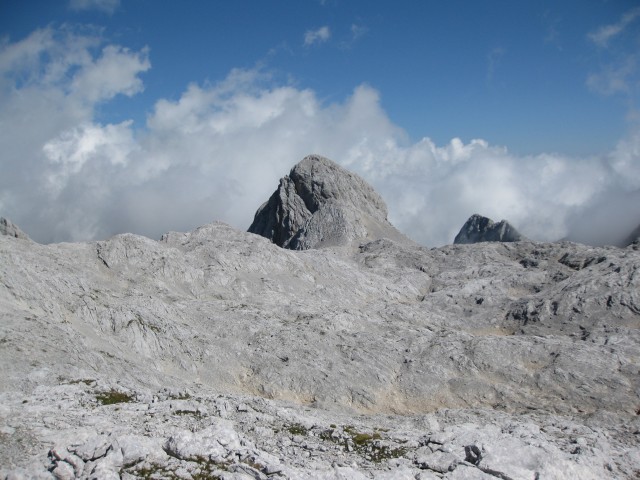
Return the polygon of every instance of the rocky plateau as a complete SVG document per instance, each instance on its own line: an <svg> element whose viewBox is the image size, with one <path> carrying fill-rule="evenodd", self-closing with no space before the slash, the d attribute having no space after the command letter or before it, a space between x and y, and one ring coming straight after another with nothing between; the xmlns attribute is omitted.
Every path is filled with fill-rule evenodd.
<svg viewBox="0 0 640 480"><path fill-rule="evenodd" d="M310 156L295 166L257 213L248 233L216 222L187 233L168 232L158 241L128 233L102 241L40 245L8 221L0 226L0 479L28 479L416 479L631 479L640 477L640 246L592 247L569 242L497 241L485 237L437 248L418 246L388 223L385 202L364 180L322 157Z"/></svg>

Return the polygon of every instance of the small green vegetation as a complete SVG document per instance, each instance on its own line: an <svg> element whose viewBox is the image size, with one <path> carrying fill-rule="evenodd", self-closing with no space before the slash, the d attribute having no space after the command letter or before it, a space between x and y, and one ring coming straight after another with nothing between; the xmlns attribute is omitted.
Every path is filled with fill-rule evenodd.
<svg viewBox="0 0 640 480"><path fill-rule="evenodd" d="M128 403L133 401L133 397L131 395L113 390L106 392L96 394L96 400L103 405L109 405L121 403Z"/></svg>
<svg viewBox="0 0 640 480"><path fill-rule="evenodd" d="M364 433L359 433L352 436L352 441L353 439L354 444L361 446L366 444L372 441L373 437L374 436Z"/></svg>
<svg viewBox="0 0 640 480"><path fill-rule="evenodd" d="M190 457L187 461L192 464L194 463L198 466L192 469L193 465L190 468L191 480L222 480L219 475L213 473L217 471L227 471L232 462L216 462L207 458L199 457ZM177 475L175 471L164 465L150 464L145 464L142 466L129 466L123 471L139 478L146 480L175 480L184 478L183 476ZM178 458L169 451L165 450L166 453L175 458Z"/></svg>
<svg viewBox="0 0 640 480"><path fill-rule="evenodd" d="M287 429L292 435L307 435L308 431L308 429L302 425L300 424L292 424L294 425L290 425Z"/></svg>
<svg viewBox="0 0 640 480"><path fill-rule="evenodd" d="M383 461L404 456L408 451L406 447L391 448L387 446L374 446L371 450L369 457L370 460L376 463L379 463Z"/></svg>
<svg viewBox="0 0 640 480"><path fill-rule="evenodd" d="M377 463L387 460L400 457L406 454L408 450L404 447L393 448L387 445L381 444L382 436L379 432L384 429L375 429L372 434L357 431L355 427L348 425L341 429L348 438L343 435L335 435L336 430L333 428L322 431L319 436L326 441L342 444L345 451L353 451L368 460Z"/></svg>
<svg viewBox="0 0 640 480"><path fill-rule="evenodd" d="M351 435L355 433L357 433L354 426L349 425L347 425L343 427L343 431Z"/></svg>
<svg viewBox="0 0 640 480"><path fill-rule="evenodd" d="M166 469L162 466L156 465L150 465L152 466L124 470L128 473L133 475L137 478L145 480L154 480L158 479L177 480L182 477L177 476L174 471ZM122 470L120 473L123 474Z"/></svg>

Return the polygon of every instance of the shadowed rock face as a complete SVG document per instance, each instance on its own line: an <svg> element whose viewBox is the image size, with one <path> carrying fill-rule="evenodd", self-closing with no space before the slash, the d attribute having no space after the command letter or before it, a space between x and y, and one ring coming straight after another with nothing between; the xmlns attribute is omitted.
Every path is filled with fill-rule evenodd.
<svg viewBox="0 0 640 480"><path fill-rule="evenodd" d="M387 208L381 197L359 176L346 170L327 158L315 155L311 155L306 157L292 169L289 175L282 178L278 187L267 202L258 209L253 222L248 231L265 237L281 247L297 250L335 246L349 246L382 238L388 238L405 243L413 243L393 227L387 220Z"/></svg>
<svg viewBox="0 0 640 480"><path fill-rule="evenodd" d="M516 229L505 220L495 223L490 218L475 214L468 219L454 239L454 244L468 244L484 242L514 242L527 240L526 237L522 236Z"/></svg>

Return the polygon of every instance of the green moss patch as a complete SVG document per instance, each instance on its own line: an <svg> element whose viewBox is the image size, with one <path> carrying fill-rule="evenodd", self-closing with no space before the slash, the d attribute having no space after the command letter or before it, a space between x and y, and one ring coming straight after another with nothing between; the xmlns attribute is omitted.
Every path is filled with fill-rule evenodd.
<svg viewBox="0 0 640 480"><path fill-rule="evenodd" d="M100 404L105 405L109 405L123 403L129 403L134 401L133 397L131 395L113 390L106 392L96 394L96 399Z"/></svg>

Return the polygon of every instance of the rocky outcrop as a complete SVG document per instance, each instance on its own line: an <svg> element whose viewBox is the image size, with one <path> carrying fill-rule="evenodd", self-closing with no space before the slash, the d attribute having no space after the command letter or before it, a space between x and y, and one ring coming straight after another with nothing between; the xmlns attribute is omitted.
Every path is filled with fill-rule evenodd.
<svg viewBox="0 0 640 480"><path fill-rule="evenodd" d="M277 189L265 204L259 208L248 231L265 237L281 247L297 250L335 246L356 246L360 243L385 238L406 243L413 243L387 221L387 208L381 197L359 176L346 170L327 158L315 155L311 155L306 157L292 169L289 175L282 178Z"/></svg>
<svg viewBox="0 0 640 480"><path fill-rule="evenodd" d="M526 240L526 237L522 236L516 229L505 220L495 223L489 218L477 214L473 214L465 223L454 239L454 244L470 244L484 242L514 242Z"/></svg>
<svg viewBox="0 0 640 480"><path fill-rule="evenodd" d="M12 237L26 240L30 240L29 236L25 233L17 226L7 219L3 217L0 217L0 235L4 235Z"/></svg>

